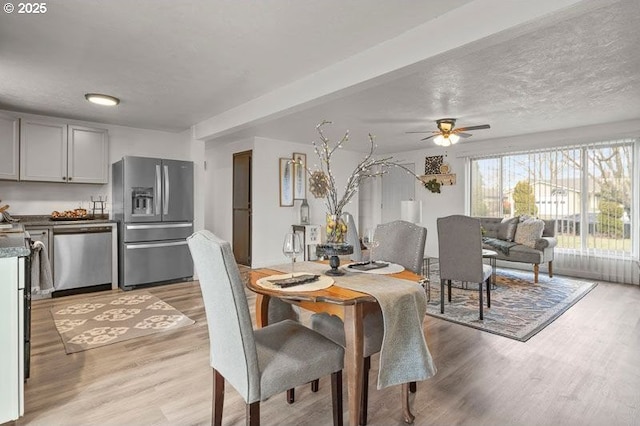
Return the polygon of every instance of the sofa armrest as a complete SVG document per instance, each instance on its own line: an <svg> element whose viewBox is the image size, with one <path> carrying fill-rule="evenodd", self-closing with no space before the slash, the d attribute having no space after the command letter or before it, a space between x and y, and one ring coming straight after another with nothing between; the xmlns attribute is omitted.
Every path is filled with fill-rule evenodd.
<svg viewBox="0 0 640 426"><path fill-rule="evenodd" d="M535 249L539 250L543 250L547 248L552 248L556 246L557 246L557 239L553 237L543 237L539 239L537 239L535 245Z"/></svg>

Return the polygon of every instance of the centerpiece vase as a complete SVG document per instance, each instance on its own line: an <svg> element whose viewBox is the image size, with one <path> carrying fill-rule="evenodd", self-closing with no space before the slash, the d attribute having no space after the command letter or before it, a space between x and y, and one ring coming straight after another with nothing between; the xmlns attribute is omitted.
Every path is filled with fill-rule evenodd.
<svg viewBox="0 0 640 426"><path fill-rule="evenodd" d="M347 232L347 226L345 222L340 214L326 214L326 226L327 244L344 244Z"/></svg>

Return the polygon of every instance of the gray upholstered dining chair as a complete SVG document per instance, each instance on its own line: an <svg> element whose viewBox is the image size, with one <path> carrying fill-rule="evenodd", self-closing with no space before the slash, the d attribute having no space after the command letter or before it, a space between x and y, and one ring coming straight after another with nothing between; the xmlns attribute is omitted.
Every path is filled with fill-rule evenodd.
<svg viewBox="0 0 640 426"><path fill-rule="evenodd" d="M379 245L371 250L370 259L377 260L383 260L401 265L407 269L412 271L419 275L422 273L424 254L427 232L426 228L420 226L403 220L398 220L387 223L378 225L375 230L374 239L378 241Z"/></svg>
<svg viewBox="0 0 640 426"><path fill-rule="evenodd" d="M399 264L419 275L421 274L426 241L427 229L409 222L399 220L376 226L375 239L379 241L379 247L373 250L371 259L383 260ZM370 357L381 350L384 331L382 313L379 309L364 316L363 333L364 337L363 350L364 364L360 420L362 425L366 425L367 421L368 391L368 378L370 367ZM324 313L311 315L311 327L343 346L345 345L344 323L336 316ZM417 385L413 381L410 385L410 390L415 393ZM313 382L311 387L317 386L317 382Z"/></svg>
<svg viewBox="0 0 640 426"><path fill-rule="evenodd" d="M196 232L187 239L200 283L208 325L210 345L210 364L213 369L213 425L222 424L222 412L225 380L233 386L246 402L247 424L258 425L260 417L260 403L273 395L331 373L334 425L343 425L342 402L342 373L344 354L344 348L320 334L294 321L286 320L253 331L251 319L243 283L229 243L204 230Z"/></svg>
<svg viewBox="0 0 640 426"><path fill-rule="evenodd" d="M448 301L451 302L451 283L453 279L464 282L479 283L479 319L483 321L483 283L486 284L487 300L487 307L490 308L490 282L492 271L491 266L483 264L482 253L482 239L481 228L479 219L461 215L454 215L437 219L441 292L441 313L444 313L444 289L445 281L448 285Z"/></svg>

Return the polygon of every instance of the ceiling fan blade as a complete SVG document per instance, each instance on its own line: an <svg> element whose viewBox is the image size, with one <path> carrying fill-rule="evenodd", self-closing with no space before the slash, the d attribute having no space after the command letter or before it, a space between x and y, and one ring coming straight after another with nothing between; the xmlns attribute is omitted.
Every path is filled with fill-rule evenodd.
<svg viewBox="0 0 640 426"><path fill-rule="evenodd" d="M420 140L423 141L429 139L436 136L436 134L429 136L422 139Z"/></svg>
<svg viewBox="0 0 640 426"><path fill-rule="evenodd" d="M472 136L473 135L469 133L457 132L455 134L463 138L467 138Z"/></svg>
<svg viewBox="0 0 640 426"><path fill-rule="evenodd" d="M423 133L435 133L432 131L409 131L405 132L406 134Z"/></svg>
<svg viewBox="0 0 640 426"><path fill-rule="evenodd" d="M458 132L462 132L470 130L476 130L485 129L489 129L491 125L487 124L483 124L485 125L481 125L473 126L463 127L456 129Z"/></svg>

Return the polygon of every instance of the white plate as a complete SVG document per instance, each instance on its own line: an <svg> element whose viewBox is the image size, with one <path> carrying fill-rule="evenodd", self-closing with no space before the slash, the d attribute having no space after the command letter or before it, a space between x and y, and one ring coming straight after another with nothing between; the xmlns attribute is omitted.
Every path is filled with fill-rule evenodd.
<svg viewBox="0 0 640 426"><path fill-rule="evenodd" d="M383 274L381 275L398 273L404 271L405 268L401 265L384 261L380 261L376 260L376 262L390 263L387 267L369 270L361 270L347 267L351 264L344 265L344 269L351 272L373 274ZM355 263L361 263L359 262L352 262Z"/></svg>
<svg viewBox="0 0 640 426"><path fill-rule="evenodd" d="M312 282L295 286L282 288L271 283L270 280L274 280L290 278L292 274L283 274L281 275L273 275L259 279L255 282L259 286L271 290L285 292L304 292L325 289L333 285L334 281L331 277L324 275L320 275L317 281ZM298 276L305 274L314 274L307 272L296 272L292 275Z"/></svg>

